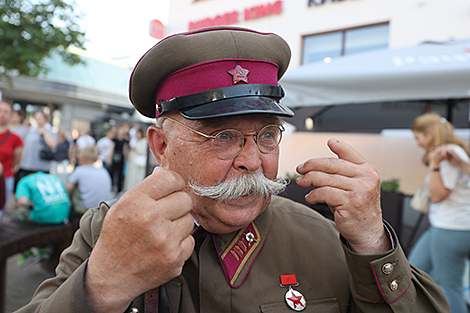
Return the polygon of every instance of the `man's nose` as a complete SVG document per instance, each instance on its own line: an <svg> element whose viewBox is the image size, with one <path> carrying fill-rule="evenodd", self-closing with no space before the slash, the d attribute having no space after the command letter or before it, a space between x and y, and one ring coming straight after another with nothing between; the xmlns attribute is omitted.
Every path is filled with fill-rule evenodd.
<svg viewBox="0 0 470 313"><path fill-rule="evenodd" d="M252 172L257 171L261 165L260 152L254 137L249 135L245 137L245 143L243 148L239 155L234 159L234 166L238 169L245 171Z"/></svg>

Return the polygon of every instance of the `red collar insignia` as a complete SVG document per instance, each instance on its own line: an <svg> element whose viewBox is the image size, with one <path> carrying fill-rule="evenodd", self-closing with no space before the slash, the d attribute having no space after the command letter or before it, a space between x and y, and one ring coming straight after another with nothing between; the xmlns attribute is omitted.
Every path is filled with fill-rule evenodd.
<svg viewBox="0 0 470 313"><path fill-rule="evenodd" d="M247 76L250 71L241 67L241 66L237 64L235 68L227 72L233 76L233 83L234 85L241 81L248 83L248 79Z"/></svg>
<svg viewBox="0 0 470 313"><path fill-rule="evenodd" d="M224 265L226 275L229 282L233 288L243 269L253 253L261 242L261 236L256 226L253 222L245 228L239 231L225 250L221 255L220 259Z"/></svg>

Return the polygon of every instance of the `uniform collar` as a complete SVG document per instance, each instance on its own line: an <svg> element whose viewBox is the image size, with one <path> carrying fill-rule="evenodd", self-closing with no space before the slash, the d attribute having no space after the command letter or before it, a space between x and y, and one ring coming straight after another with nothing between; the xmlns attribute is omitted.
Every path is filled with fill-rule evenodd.
<svg viewBox="0 0 470 313"><path fill-rule="evenodd" d="M240 287L247 276L252 266L263 247L269 234L272 218L269 207L250 224L236 232L220 235L211 234L214 245L222 268L228 283L232 288L236 288Z"/></svg>

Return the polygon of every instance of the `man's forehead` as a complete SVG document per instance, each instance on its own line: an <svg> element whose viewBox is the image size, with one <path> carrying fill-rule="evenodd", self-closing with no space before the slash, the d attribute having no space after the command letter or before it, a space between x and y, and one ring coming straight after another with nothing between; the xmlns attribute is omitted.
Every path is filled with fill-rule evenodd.
<svg viewBox="0 0 470 313"><path fill-rule="evenodd" d="M282 120L277 116L273 115L261 114L249 114L245 115L239 115L227 117L213 118L194 121L202 127L213 128L236 128L236 126L244 122L247 122L263 124L281 124Z"/></svg>

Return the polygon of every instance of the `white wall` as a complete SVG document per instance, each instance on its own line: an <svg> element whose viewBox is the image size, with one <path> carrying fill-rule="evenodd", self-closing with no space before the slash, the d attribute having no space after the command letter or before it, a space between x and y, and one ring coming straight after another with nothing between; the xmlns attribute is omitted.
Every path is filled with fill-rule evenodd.
<svg viewBox="0 0 470 313"><path fill-rule="evenodd" d="M422 148L418 147L414 138L405 138L387 137L376 134L327 133L317 133L297 132L283 137L280 148L280 161L279 176L284 177L288 175L294 175L296 166L306 161L311 158L328 157L336 157L328 148L326 144L329 138L335 138L346 142L359 152L362 156L376 168L379 173L381 180L386 180L394 178L398 178L400 182L401 191L406 194L413 194L420 185L424 178L427 170L421 160L425 151Z"/></svg>

